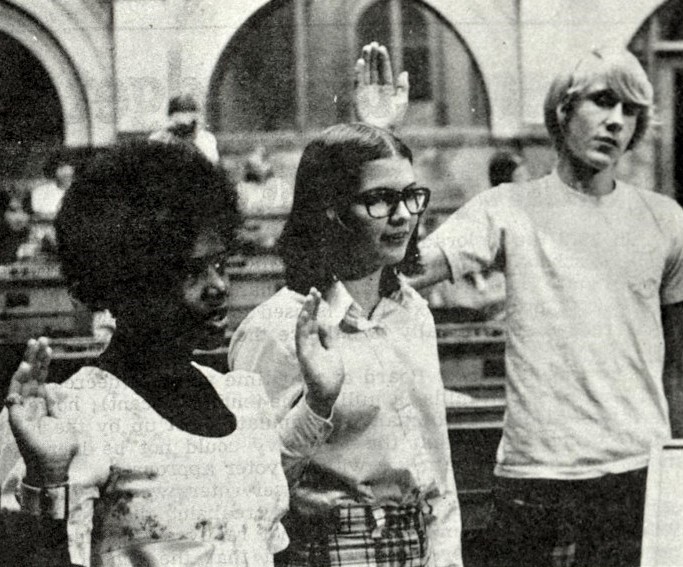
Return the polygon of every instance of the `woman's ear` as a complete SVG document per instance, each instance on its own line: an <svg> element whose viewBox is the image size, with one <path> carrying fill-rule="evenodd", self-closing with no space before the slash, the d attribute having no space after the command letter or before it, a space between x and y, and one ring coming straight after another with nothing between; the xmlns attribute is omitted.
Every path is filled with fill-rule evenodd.
<svg viewBox="0 0 683 567"><path fill-rule="evenodd" d="M341 219L338 212L332 207L328 207L325 211L326 216L330 222L335 222L339 225L344 229L350 231L348 227Z"/></svg>

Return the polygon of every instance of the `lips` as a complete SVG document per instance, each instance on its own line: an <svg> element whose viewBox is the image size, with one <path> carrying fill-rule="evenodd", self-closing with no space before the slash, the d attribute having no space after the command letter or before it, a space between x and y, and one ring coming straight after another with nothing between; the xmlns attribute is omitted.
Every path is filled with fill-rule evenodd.
<svg viewBox="0 0 683 567"><path fill-rule="evenodd" d="M394 233L382 235L381 240L388 243L395 244L401 244L405 242L409 236L409 232L402 232L398 233Z"/></svg>
<svg viewBox="0 0 683 567"><path fill-rule="evenodd" d="M229 310L227 306L225 306L218 309L212 310L208 315L206 319L206 323L208 326L220 329L224 328L227 324L228 312Z"/></svg>
<svg viewBox="0 0 683 567"><path fill-rule="evenodd" d="M614 148L619 148L619 144L617 140L613 138L604 136L600 136L596 138L597 139L595 140L602 144L608 145Z"/></svg>

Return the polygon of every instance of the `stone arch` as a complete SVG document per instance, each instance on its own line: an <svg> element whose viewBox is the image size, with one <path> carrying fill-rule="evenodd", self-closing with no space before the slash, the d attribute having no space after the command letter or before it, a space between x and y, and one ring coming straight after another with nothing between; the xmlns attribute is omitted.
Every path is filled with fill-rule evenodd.
<svg viewBox="0 0 683 567"><path fill-rule="evenodd" d="M58 94L64 118L64 144L71 146L102 145L115 141L114 87L110 51L104 48L108 33L105 24L93 18L86 22L90 15L89 10L79 2L71 2L72 6L66 6L64 0L49 1L41 0L0 0L0 31L15 39L33 54L47 72Z"/></svg>
<svg viewBox="0 0 683 567"><path fill-rule="evenodd" d="M490 90L495 82L490 79L503 68L517 69L517 60L511 65L499 51L494 59L504 62L485 73L479 56L491 58L491 54L482 50L481 23L471 25L472 18L467 6L453 10L450 1L419 0L428 8L434 11L452 30L458 36L480 74L486 99L490 126L494 128L495 102L509 106L511 98L514 102L516 97L510 97L510 88L500 89L493 98ZM331 41L321 48L331 50L334 54L334 58L339 64L339 56L346 57L351 54L354 36L350 22L357 20L364 10L377 0L362 0L352 3L352 9L343 1L315 3L310 15L313 25L317 23L326 28L334 39L343 42L345 47L340 53L334 53L336 43ZM241 27L266 6L280 4L275 0L266 3L262 0L252 0L240 13L239 25L235 27L236 19L232 17L230 29L234 32L227 38L223 38L223 42L213 61L213 67L207 77L205 94L206 98L207 117L210 123L218 123L218 85L222 77L222 67L225 57ZM342 39L339 31L328 26L331 21L345 22L343 26L349 35ZM335 78L331 77L326 85L316 85L317 88L330 90L335 92L344 92L334 84ZM510 47L514 57L515 41L507 41ZM517 106L515 106L514 118L518 117ZM471 0L463 4L476 4L475 0ZM510 37L514 37L514 31L509 31ZM472 42L480 49L473 49ZM336 65L341 69L345 65ZM462 18L461 22L454 15ZM344 76L339 80L347 80ZM490 66L486 60L485 65Z"/></svg>

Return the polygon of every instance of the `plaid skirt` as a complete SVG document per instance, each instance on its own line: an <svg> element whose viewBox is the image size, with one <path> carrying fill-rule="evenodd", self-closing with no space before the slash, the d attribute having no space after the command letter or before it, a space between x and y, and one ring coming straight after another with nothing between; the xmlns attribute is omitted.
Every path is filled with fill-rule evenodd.
<svg viewBox="0 0 683 567"><path fill-rule="evenodd" d="M427 567L430 563L430 552L422 509L416 506L382 507L359 506L339 507L330 517L314 519L303 518L292 513L286 522L291 541L289 547L275 557L275 567L339 567L343 566L386 567Z"/></svg>

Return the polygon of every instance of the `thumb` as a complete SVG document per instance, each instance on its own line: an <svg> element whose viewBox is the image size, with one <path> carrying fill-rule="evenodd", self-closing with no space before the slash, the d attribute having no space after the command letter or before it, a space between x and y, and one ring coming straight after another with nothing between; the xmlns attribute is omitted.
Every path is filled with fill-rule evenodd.
<svg viewBox="0 0 683 567"><path fill-rule="evenodd" d="M406 97L409 92L409 76L407 71L402 71L399 75L396 81L396 88L397 92L405 93Z"/></svg>
<svg viewBox="0 0 683 567"><path fill-rule="evenodd" d="M321 343L325 349L329 349L333 348L338 343L339 339L339 328L336 326L319 324L318 330L318 334Z"/></svg>
<svg viewBox="0 0 683 567"><path fill-rule="evenodd" d="M5 399L5 404L8 409L9 423L12 432L16 440L22 440L26 438L28 434L27 429L27 408L25 407L23 397L18 394L12 393Z"/></svg>
<svg viewBox="0 0 683 567"><path fill-rule="evenodd" d="M45 399L47 411L47 414L52 417L58 418L62 416L62 404L66 398L66 393L58 385L51 384L50 387L45 387Z"/></svg>

